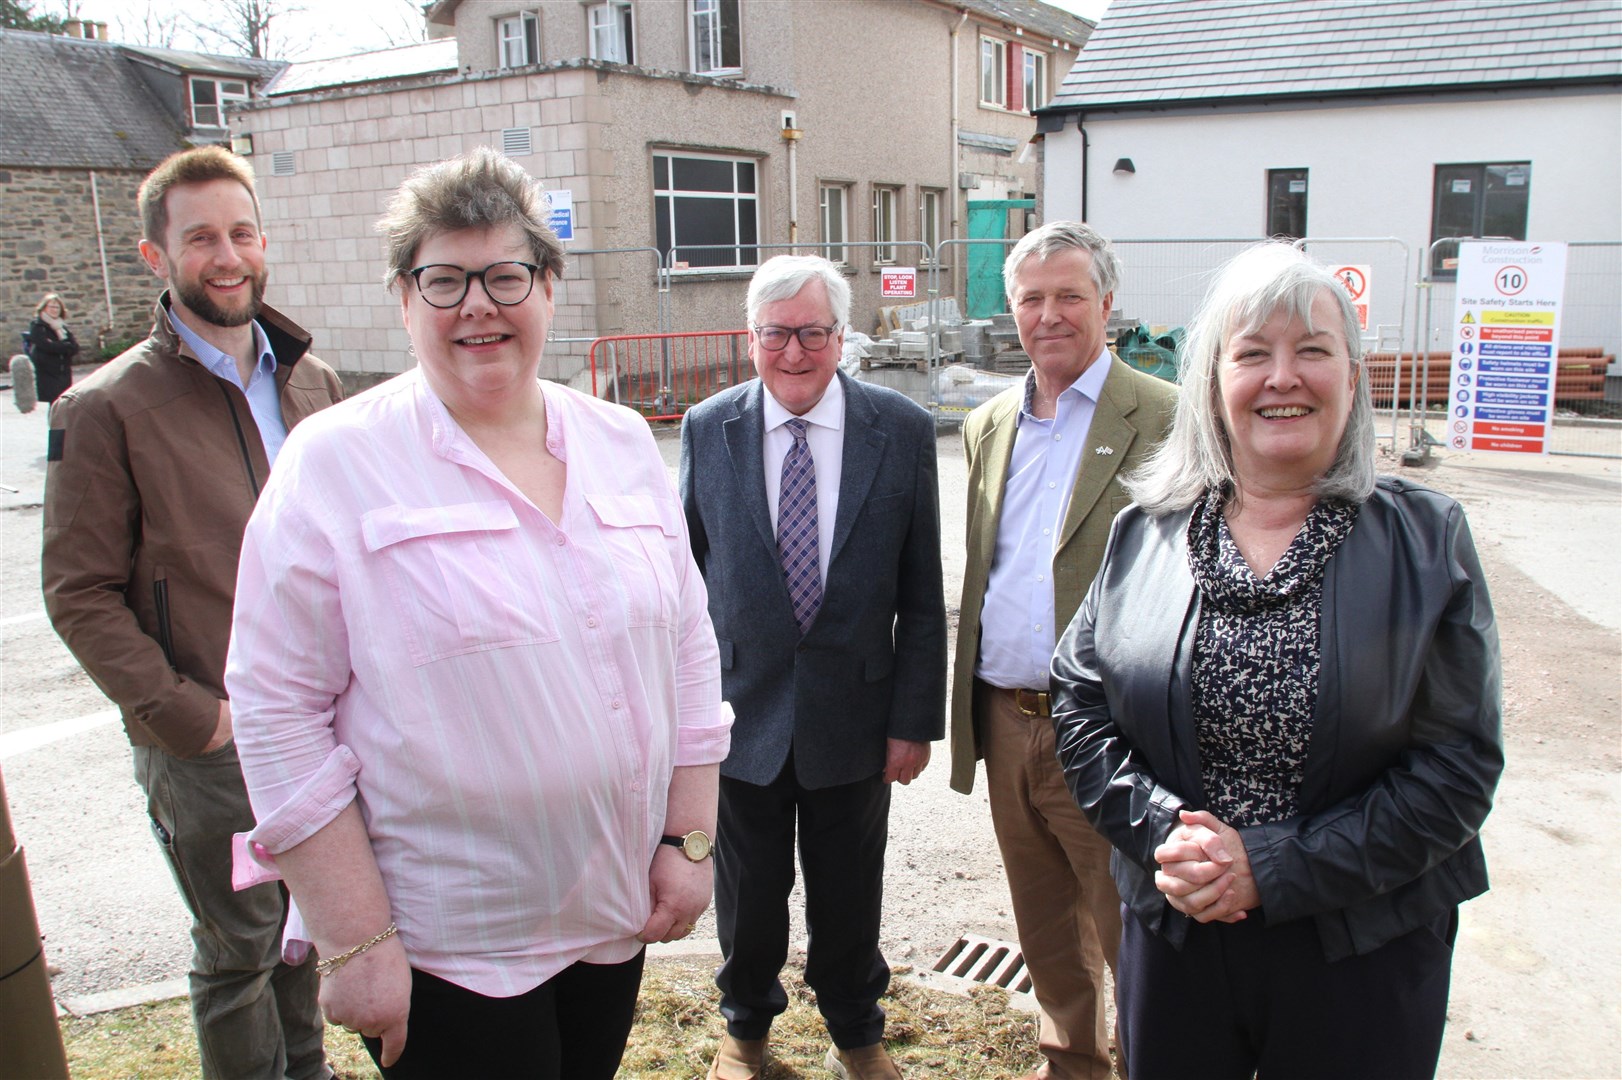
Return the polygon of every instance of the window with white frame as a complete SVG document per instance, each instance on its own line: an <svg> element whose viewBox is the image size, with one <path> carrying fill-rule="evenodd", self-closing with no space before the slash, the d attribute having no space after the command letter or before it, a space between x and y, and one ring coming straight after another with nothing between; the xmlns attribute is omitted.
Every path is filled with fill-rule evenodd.
<svg viewBox="0 0 1622 1080"><path fill-rule="evenodd" d="M1048 100L1048 57L1046 53L1023 49L1023 106L1026 111L1032 112L1046 105Z"/></svg>
<svg viewBox="0 0 1622 1080"><path fill-rule="evenodd" d="M718 75L741 74L740 25L739 0L689 0L692 70L697 74Z"/></svg>
<svg viewBox="0 0 1622 1080"><path fill-rule="evenodd" d="M936 189L923 189L920 193L919 213L920 217L919 239L930 247L930 257L939 262L940 255L937 249L941 239L941 210L943 199L943 192Z"/></svg>
<svg viewBox="0 0 1622 1080"><path fill-rule="evenodd" d="M662 256L674 253L674 269L682 271L743 269L757 265L758 219L757 164L754 160L699 153L656 152L653 157L656 244Z"/></svg>
<svg viewBox="0 0 1622 1080"><path fill-rule="evenodd" d="M1007 43L1001 40L983 37L980 41L980 99L982 104L1007 107L1007 72L1006 63Z"/></svg>
<svg viewBox="0 0 1622 1080"><path fill-rule="evenodd" d="M824 249L825 258L840 264L846 261L846 249L843 245L849 239L848 228L848 191L846 185L834 184L823 184L820 188L820 208L822 241L829 246Z"/></svg>
<svg viewBox="0 0 1622 1080"><path fill-rule="evenodd" d="M625 64L635 64L635 55L631 4L626 0L614 0L614 2L591 4L588 10L589 44L591 58Z"/></svg>
<svg viewBox="0 0 1622 1080"><path fill-rule="evenodd" d="M893 246L899 239L897 213L900 189L895 187L875 186L873 190L873 239L876 245L874 259L877 263L895 263L897 249Z"/></svg>
<svg viewBox="0 0 1622 1080"><path fill-rule="evenodd" d="M525 12L500 18L496 21L499 67L505 69L538 63L540 59L538 19L533 12Z"/></svg>
<svg viewBox="0 0 1622 1080"><path fill-rule="evenodd" d="M189 78L193 127L226 127L225 109L229 105L249 100L248 84L242 81L193 76Z"/></svg>

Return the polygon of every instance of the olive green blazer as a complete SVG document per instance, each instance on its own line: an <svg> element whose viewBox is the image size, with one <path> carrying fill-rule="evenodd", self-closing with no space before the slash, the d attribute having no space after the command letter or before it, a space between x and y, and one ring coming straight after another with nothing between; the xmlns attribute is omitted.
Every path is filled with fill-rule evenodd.
<svg viewBox="0 0 1622 1080"><path fill-rule="evenodd" d="M1121 478L1138 466L1169 430L1177 397L1177 387L1137 371L1120 360L1113 360L1102 388L1055 551L1052 578L1056 603L1056 636L1061 636L1079 607L1101 564L1113 517L1131 502L1121 485ZM973 674L979 648L980 616L995 548L1003 495L1025 385L1023 381L973 411L962 426L968 472L965 571L950 704L952 766L950 786L963 793L971 792L980 748L972 710Z"/></svg>

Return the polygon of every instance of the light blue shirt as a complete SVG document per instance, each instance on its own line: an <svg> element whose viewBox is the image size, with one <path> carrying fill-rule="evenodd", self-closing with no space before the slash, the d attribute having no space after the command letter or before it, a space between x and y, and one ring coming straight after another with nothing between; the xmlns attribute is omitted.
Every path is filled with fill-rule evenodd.
<svg viewBox="0 0 1622 1080"><path fill-rule="evenodd" d="M1054 418L1043 420L1032 415L1031 404L1035 386L1034 369L1028 376L1003 496L994 555L980 617L981 635L975 675L989 684L1008 689L1046 689L1057 636L1052 564L1058 537L1070 501L1095 408L1112 360L1107 350L1057 400Z"/></svg>
<svg viewBox="0 0 1622 1080"><path fill-rule="evenodd" d="M252 323L258 358L246 387L242 387L236 359L218 349L200 337L170 310L168 315L171 326L208 371L236 386L245 394L269 462L273 466L289 431L283 418L275 376L277 361L264 330L256 320Z"/></svg>

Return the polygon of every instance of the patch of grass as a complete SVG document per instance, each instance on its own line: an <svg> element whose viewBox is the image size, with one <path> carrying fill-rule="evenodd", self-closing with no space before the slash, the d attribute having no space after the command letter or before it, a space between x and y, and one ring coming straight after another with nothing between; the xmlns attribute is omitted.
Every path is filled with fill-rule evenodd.
<svg viewBox="0 0 1622 1080"><path fill-rule="evenodd" d="M85 1017L64 1017L60 1023L71 1075L77 1080L186 1080L200 1076L200 1065L188 1000L181 998ZM325 1047L328 1058L339 1080L374 1080L379 1076L358 1036L329 1026L326 1030Z"/></svg>
<svg viewBox="0 0 1622 1080"><path fill-rule="evenodd" d="M908 969L897 966L889 990L881 1002L887 1014L886 1045L905 1076L973 1080L1004 1080L1022 1075L1039 1065L1035 1015L1013 1007L1005 990L976 985L967 997L938 992L901 977ZM681 958L650 962L645 972L635 1023L619 1075L628 1080L681 1080L704 1077L724 1030L711 960ZM792 960L781 976L789 999L788 1010L773 1024L765 1080L827 1077L822 1065L830 1040L800 965Z"/></svg>
<svg viewBox="0 0 1622 1080"><path fill-rule="evenodd" d="M1035 1016L1013 1007L1006 992L994 987L974 987L966 998L934 991L900 977L907 969L898 966L883 1005L887 1014L886 1043L904 1074L910 1077L989 1080L1020 1076L1037 1065ZM619 1075L626 1080L684 1080L704 1077L724 1029L713 979L713 958L663 958L647 964L631 1037ZM78 1080L179 1080L198 1076L199 1065L187 1001L178 999L84 1018L63 1018L62 1029L72 1075ZM830 1042L800 966L792 961L782 975L790 1006L774 1025L765 1080L827 1077L821 1065ZM373 1080L378 1074L357 1036L329 1026L326 1040L327 1054L340 1080Z"/></svg>

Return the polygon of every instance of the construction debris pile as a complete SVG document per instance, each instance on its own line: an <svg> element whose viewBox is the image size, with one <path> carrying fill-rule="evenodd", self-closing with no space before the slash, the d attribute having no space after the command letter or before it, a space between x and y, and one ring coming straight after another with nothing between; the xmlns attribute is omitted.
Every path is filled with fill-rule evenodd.
<svg viewBox="0 0 1622 1080"><path fill-rule="evenodd" d="M986 319L964 320L955 298L943 297L932 304L928 302L881 308L878 332L888 336L869 338L857 335L860 350L855 378L897 389L927 407L932 397L944 409L969 410L1017 382L1030 367L1030 359L1021 346L1014 316L1005 312ZM1106 329L1113 348L1114 340L1136 341L1138 321L1114 313Z"/></svg>

